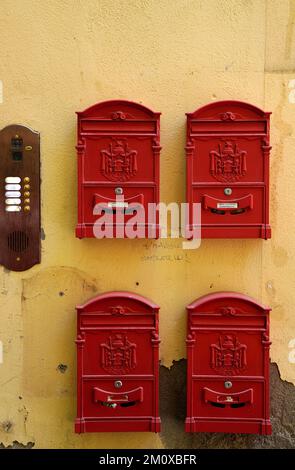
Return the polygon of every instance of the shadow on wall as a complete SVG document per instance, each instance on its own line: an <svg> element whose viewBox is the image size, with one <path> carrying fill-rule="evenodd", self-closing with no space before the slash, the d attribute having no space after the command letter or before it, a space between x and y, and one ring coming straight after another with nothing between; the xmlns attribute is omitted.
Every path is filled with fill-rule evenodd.
<svg viewBox="0 0 295 470"><path fill-rule="evenodd" d="M162 421L162 431L160 435L165 448L191 449L206 448L219 448L223 449L236 448L295 448L295 386L288 382L281 380L276 363L271 363L270 372L271 407L271 419L273 432L271 436L267 436L240 434L204 433L185 433L184 429L184 425L186 414L186 360L182 359L179 361L174 361L172 367L169 369L163 366L160 367L160 414Z"/></svg>

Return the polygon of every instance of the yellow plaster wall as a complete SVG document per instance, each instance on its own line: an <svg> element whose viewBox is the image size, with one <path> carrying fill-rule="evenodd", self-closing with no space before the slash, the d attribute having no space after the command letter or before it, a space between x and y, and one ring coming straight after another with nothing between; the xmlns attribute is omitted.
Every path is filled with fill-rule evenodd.
<svg viewBox="0 0 295 470"><path fill-rule="evenodd" d="M23 443L34 442L36 447L134 448L163 447L159 436L147 433L75 435L73 431L75 412L75 305L105 291L122 289L137 292L160 304L161 362L168 366L185 355L185 306L200 295L219 290L237 290L272 305L272 360L277 362L283 379L295 382L295 364L288 362L289 342L295 335L295 262L294 180L295 176L295 104L289 102L290 80L295 79L294 52L295 0L0 0L0 79L3 83L3 101L0 105L0 128L12 123L26 124L41 132L42 183L42 225L45 235L42 245L42 263L23 273L0 271L0 337L4 350L0 373L0 441L7 445L16 440ZM240 99L272 111L271 204L272 239L266 242L261 240L204 240L198 250L182 250L181 240L77 240L74 235L76 216L76 156L75 152L76 112L96 102L115 98L135 100L161 113L161 201L185 201L185 113L213 100ZM65 374L59 371L58 364L68 365Z"/></svg>

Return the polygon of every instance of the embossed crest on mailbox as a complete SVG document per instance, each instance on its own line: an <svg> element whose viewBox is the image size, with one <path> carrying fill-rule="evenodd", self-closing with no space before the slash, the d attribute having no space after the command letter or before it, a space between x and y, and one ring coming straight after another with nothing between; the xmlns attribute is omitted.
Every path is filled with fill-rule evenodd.
<svg viewBox="0 0 295 470"><path fill-rule="evenodd" d="M203 238L259 238L268 239L272 235L269 223L269 168L270 142L269 121L271 113L265 112L250 104L237 101L222 101L209 104L187 115L187 142L186 146L187 160L187 200L190 206L190 230L200 222L193 219L193 203L201 203L201 234Z"/></svg>
<svg viewBox="0 0 295 470"><path fill-rule="evenodd" d="M160 426L158 390L159 378L159 354L158 315L159 307L145 298L128 292L111 292L96 297L85 304L77 307L78 318L77 333L77 417L75 423L75 432L80 433L86 432L127 431L145 431L160 432Z"/></svg>
<svg viewBox="0 0 295 470"><path fill-rule="evenodd" d="M269 350L270 346L269 333L269 308L262 305L245 295L231 292L221 292L205 296L188 305L187 354L188 365L187 370L187 415L185 427L186 432L223 432L238 433L271 434L271 425L269 415Z"/></svg>
<svg viewBox="0 0 295 470"><path fill-rule="evenodd" d="M77 146L78 160L78 223L76 229L77 238L90 237L98 237L94 229L94 224L102 214L108 215L105 224L105 233L112 233L113 238L126 236L125 229L127 223L136 216L138 224L143 232L143 237L155 238L159 237L159 224L157 212L151 210L148 220L148 203L159 203L159 173L160 139L160 113L155 113L141 104L120 100L115 100L96 104L82 112L78 112L78 142ZM121 227L120 236L117 232Z"/></svg>

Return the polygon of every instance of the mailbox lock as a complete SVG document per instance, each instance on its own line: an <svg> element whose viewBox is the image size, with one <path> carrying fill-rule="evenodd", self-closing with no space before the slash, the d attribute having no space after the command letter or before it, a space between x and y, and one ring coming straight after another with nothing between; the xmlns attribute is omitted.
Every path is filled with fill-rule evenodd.
<svg viewBox="0 0 295 470"><path fill-rule="evenodd" d="M232 382L230 381L225 381L224 383L224 387L227 389L231 388L232 386Z"/></svg>
<svg viewBox="0 0 295 470"><path fill-rule="evenodd" d="M232 189L228 187L224 189L224 194L228 196L230 196L232 193Z"/></svg>
<svg viewBox="0 0 295 470"><path fill-rule="evenodd" d="M115 194L118 195L122 195L123 193L123 188L121 187L116 187L115 190Z"/></svg>
<svg viewBox="0 0 295 470"><path fill-rule="evenodd" d="M117 379L114 383L115 388L121 388L123 384L122 381L118 380Z"/></svg>

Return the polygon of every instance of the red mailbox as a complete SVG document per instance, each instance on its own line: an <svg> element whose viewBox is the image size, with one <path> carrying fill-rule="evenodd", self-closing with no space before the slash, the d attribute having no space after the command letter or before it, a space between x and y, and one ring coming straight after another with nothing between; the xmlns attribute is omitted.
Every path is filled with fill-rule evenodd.
<svg viewBox="0 0 295 470"><path fill-rule="evenodd" d="M246 295L230 292L221 292L205 296L188 305L187 357L188 362L187 373L187 415L185 427L186 432L223 432L238 433L271 434L271 425L269 417L269 350L270 346L269 335L269 314L270 308L265 307Z"/></svg>
<svg viewBox="0 0 295 470"><path fill-rule="evenodd" d="M108 217L105 223L105 233L112 234L113 238L126 236L125 229L128 222L133 217L137 216L137 221L143 232L143 237L157 238L159 234L159 223L157 213L151 209L148 221L148 203L159 203L159 173L160 139L160 113L155 113L141 104L120 100L114 100L96 104L82 112L78 112L78 142L77 146L78 160L78 223L76 229L77 238L90 237L99 237L94 229L95 222L103 215Z"/></svg>
<svg viewBox="0 0 295 470"><path fill-rule="evenodd" d="M125 292L111 292L96 297L85 304L77 307L78 318L77 333L77 417L75 423L75 432L80 433L86 432L127 431L147 431L160 432L160 426L158 392L159 374L159 354L158 315L159 307L147 299L136 294Z"/></svg>
<svg viewBox="0 0 295 470"><path fill-rule="evenodd" d="M269 156L271 148L269 141L269 124L270 114L250 104L237 101L221 101L208 104L192 113L187 113L187 142L186 146L187 160L187 197L190 207L190 231L196 225L201 224L201 234L203 238L259 238L268 239L272 235L269 223ZM195 221L193 215L193 203L201 203L201 221Z"/></svg>

